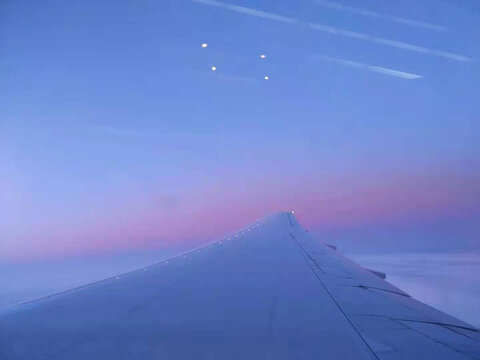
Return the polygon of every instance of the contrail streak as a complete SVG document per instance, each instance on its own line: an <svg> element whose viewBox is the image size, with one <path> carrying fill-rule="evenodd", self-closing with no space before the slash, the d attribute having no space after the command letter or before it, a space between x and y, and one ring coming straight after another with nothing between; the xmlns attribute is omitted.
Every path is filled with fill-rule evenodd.
<svg viewBox="0 0 480 360"><path fill-rule="evenodd" d="M335 27L312 23L308 23L308 25L311 29L336 34L342 36L375 43L383 45L402 49L414 52L437 56L463 62L471 62L474 60L469 57L445 51L437 50L411 44L383 38L371 36L363 33L354 32Z"/></svg>
<svg viewBox="0 0 480 360"><path fill-rule="evenodd" d="M240 75L223 73L219 73L214 75L220 80L229 81L248 82L249 83L258 83L261 81L258 79L253 77L249 77Z"/></svg>
<svg viewBox="0 0 480 360"><path fill-rule="evenodd" d="M345 66L363 70L366 70L379 73L390 76L411 80L422 78L421 75L400 71L382 67L361 63L343 59L326 56L319 55L315 55L314 57L327 61L336 63Z"/></svg>
<svg viewBox="0 0 480 360"><path fill-rule="evenodd" d="M292 18L274 14L254 9L246 7L225 3L215 0L192 0L192 1L204 4L213 6L220 7L241 13L255 16L277 21L289 23L300 23L297 19Z"/></svg>
<svg viewBox="0 0 480 360"><path fill-rule="evenodd" d="M336 3L337 2L333 2L324 0L314 0L315 3L321 6L327 7L350 12L365 16L384 19L387 20L408 25L441 32L449 31L447 27L433 24L421 21L412 20L401 17L388 15L373 11Z"/></svg>
<svg viewBox="0 0 480 360"><path fill-rule="evenodd" d="M194 2L222 8L244 14L281 22L299 25L305 25L312 29L351 38L375 43L386 46L393 47L414 52L441 57L462 62L473 62L472 58L466 56L444 51L432 49L416 45L379 37L375 37L370 35L321 24L309 22L303 22L297 19L266 12L251 8L229 4L216 0L191 0Z"/></svg>

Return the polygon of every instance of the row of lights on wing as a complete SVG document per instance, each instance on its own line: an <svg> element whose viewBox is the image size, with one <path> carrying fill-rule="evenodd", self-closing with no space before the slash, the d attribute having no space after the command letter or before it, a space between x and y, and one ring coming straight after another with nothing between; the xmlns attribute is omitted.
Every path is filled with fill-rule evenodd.
<svg viewBox="0 0 480 360"><path fill-rule="evenodd" d="M262 59L266 59L266 55L265 54L261 54L258 56ZM201 46L203 48L207 48L208 46L208 44L206 43L202 43ZM217 69L217 67L215 66L211 66L211 70L214 71L218 70ZM264 78L265 80L269 80L269 76L267 75L265 75Z"/></svg>
<svg viewBox="0 0 480 360"><path fill-rule="evenodd" d="M254 228L259 226L271 218L271 216L269 216L261 220L247 229L247 231L249 231ZM246 231L244 230L223 239L228 241L240 236ZM223 242L224 241L220 240L216 242L219 244L222 244ZM188 254L183 254L185 255L181 256L182 258L186 258ZM144 272L148 270L148 268L143 268ZM119 276L114 277L118 280L119 278L120 280L120 276ZM166 262L165 260L165 264L169 263L168 259ZM198 249L197 252L201 251L202 250ZM293 209L291 213L294 213Z"/></svg>

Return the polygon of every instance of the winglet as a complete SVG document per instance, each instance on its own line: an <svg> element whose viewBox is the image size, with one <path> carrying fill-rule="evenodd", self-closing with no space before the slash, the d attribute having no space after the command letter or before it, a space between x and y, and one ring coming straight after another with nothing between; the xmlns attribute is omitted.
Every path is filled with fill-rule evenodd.
<svg viewBox="0 0 480 360"><path fill-rule="evenodd" d="M385 280L386 279L386 275L385 273L370 269L366 268L364 268L380 278Z"/></svg>

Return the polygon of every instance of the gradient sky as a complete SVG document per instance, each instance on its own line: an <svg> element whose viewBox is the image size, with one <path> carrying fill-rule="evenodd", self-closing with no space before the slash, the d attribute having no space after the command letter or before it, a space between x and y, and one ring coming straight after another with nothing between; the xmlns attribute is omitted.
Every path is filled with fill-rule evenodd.
<svg viewBox="0 0 480 360"><path fill-rule="evenodd" d="M5 0L0 3L0 262L14 262L123 251L141 251L201 243L234 230L271 211L294 209L300 222L324 239L347 243L354 248L365 250L459 252L480 250L480 66L480 6L477 0L326 1L180 0L50 1Z"/></svg>

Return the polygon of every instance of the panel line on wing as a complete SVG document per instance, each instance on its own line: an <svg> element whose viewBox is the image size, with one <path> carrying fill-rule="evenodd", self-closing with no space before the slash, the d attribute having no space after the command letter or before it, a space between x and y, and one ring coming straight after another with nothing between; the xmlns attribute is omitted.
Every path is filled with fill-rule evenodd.
<svg viewBox="0 0 480 360"><path fill-rule="evenodd" d="M348 285L346 286L356 287L368 290L371 289L387 292L396 294L407 297L411 297L411 296L405 293L398 292L381 288L364 285Z"/></svg>
<svg viewBox="0 0 480 360"><path fill-rule="evenodd" d="M441 326L458 334L460 334L466 337L474 340L480 343L480 331L476 330L462 328L462 330L472 331L479 336L478 338L471 336L460 331L459 331L457 326L447 325L440 324L440 326Z"/></svg>
<svg viewBox="0 0 480 360"><path fill-rule="evenodd" d="M437 338L433 336L427 334L426 331L422 331L414 327L404 324L408 329L417 333L435 342L436 343L446 347L450 349L463 355L469 355L468 353L459 349L452 345L454 345L454 344L444 341L440 340ZM443 329L443 326L439 324L434 324L441 326ZM404 321L397 321L399 322L404 323ZM472 359L475 359L470 356L468 356Z"/></svg>
<svg viewBox="0 0 480 360"><path fill-rule="evenodd" d="M375 317L385 318L396 321L414 322L418 323L431 324L445 326L457 328L472 331L480 334L480 330L477 329L472 327L468 327L441 322L433 321L422 320L408 319L391 317L382 315L370 314L358 314L356 315Z"/></svg>
<svg viewBox="0 0 480 360"><path fill-rule="evenodd" d="M323 282L315 270L307 260L308 254L296 238L294 234L289 231L290 235L294 241L307 264L311 269L315 276L322 286L328 295L336 305L345 318L367 347L376 359L380 360L369 344L364 338L352 321L333 296Z"/></svg>

